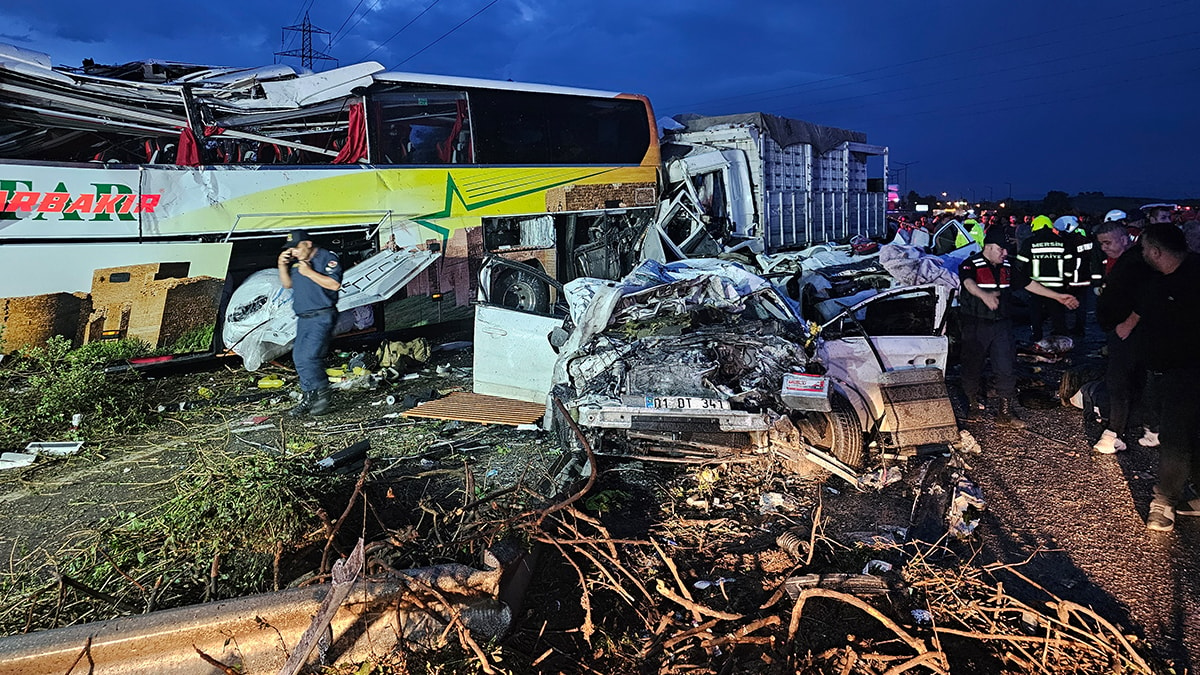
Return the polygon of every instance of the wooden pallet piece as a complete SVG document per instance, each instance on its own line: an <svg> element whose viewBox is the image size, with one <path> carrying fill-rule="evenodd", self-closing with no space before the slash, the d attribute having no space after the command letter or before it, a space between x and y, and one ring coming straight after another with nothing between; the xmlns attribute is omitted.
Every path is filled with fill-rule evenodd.
<svg viewBox="0 0 1200 675"><path fill-rule="evenodd" d="M485 424L494 424L514 426L537 423L544 414L545 409L543 405L510 399L467 392L455 392L443 398L423 403L401 414L406 417L452 420Z"/></svg>

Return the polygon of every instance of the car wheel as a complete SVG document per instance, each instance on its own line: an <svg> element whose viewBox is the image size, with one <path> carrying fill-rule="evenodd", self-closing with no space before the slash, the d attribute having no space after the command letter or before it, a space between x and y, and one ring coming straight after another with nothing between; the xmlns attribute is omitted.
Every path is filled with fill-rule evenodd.
<svg viewBox="0 0 1200 675"><path fill-rule="evenodd" d="M546 284L536 277L519 270L509 270L501 274L494 284L491 296L494 303L503 306L523 311L541 313L548 313L550 308L549 291Z"/></svg>
<svg viewBox="0 0 1200 675"><path fill-rule="evenodd" d="M863 435L856 411L847 399L835 393L831 398L831 412L808 412L799 415L795 421L797 428L807 441L816 448L832 455L845 464L855 469L863 468L866 458L866 449Z"/></svg>

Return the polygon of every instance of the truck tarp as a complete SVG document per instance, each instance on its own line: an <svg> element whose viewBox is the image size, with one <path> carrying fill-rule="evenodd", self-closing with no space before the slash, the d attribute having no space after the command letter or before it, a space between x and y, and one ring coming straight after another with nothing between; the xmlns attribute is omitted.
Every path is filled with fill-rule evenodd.
<svg viewBox="0 0 1200 675"><path fill-rule="evenodd" d="M695 132L725 125L733 126L749 125L764 131L783 148L798 144L811 144L819 155L846 142L867 143L866 133L819 125L814 123L782 117L764 113L748 113L718 116L704 116L691 113L676 115L673 119L685 127L681 131Z"/></svg>

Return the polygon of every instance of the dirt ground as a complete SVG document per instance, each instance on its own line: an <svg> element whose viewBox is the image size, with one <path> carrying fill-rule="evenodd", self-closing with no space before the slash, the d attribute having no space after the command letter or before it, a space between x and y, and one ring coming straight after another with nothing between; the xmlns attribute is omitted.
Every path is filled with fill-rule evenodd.
<svg viewBox="0 0 1200 675"><path fill-rule="evenodd" d="M586 583L566 561L583 560L576 549L542 546L540 572L506 641L512 672L657 672L686 659L683 650L663 654L661 633L669 626L687 627L686 613L652 614L623 595L638 595L636 579L663 577L667 560L698 602L750 617L789 576L804 572L858 572L873 558L899 566L914 558L911 548L857 545L854 540L907 530L909 539L937 542L945 532L943 514L950 477L960 466L936 454L904 464L904 480L879 492L859 493L842 481L790 475L768 461L710 467L674 466L600 458L597 483L579 505L578 515L556 521L557 535L580 530L603 539L653 542L659 553L640 545L622 548L616 565L631 572L620 584ZM337 393L334 413L318 422L291 422L281 415L292 403L282 390L251 402L223 403L254 392L258 376L289 372L274 367L255 374L221 365L197 372L153 375L152 404L164 409L146 433L87 445L82 454L0 474L0 560L7 560L9 580L23 569L61 567L101 531L131 514L144 513L177 493L177 480L199 453L216 448L231 454L267 448L312 459L370 439L371 493L384 534L393 540L429 535L430 500L463 505L519 485L544 490L562 455L550 433L397 417L405 400L470 388L470 350L436 353L416 377L378 390ZM989 420L968 425L983 453L964 456L967 474L981 486L988 503L975 538L916 556L941 559L945 566L998 563L995 574L1009 591L1036 607L1056 597L1086 605L1146 641L1149 653L1175 664L1174 673L1192 672L1200 656L1198 520L1181 519L1173 535L1153 535L1143 527L1157 457L1143 448L1112 457L1096 456L1083 441L1079 410L1059 406L1054 394L1065 364L1023 363L1026 431L998 430ZM818 673L845 640L836 613L819 615L832 628L803 630L795 670ZM780 550L775 538L792 527L810 528L820 515L829 544L805 564ZM708 646L707 657L724 672L770 672L771 651L723 652ZM294 550L284 565L283 586L311 576L315 563L312 547ZM19 594L29 589L10 585L0 607L0 623L20 631ZM455 553L434 546L426 556L410 550L394 559L395 566L450 561ZM964 672L1000 672L974 653L956 656ZM590 588L594 637L579 629L589 618L579 600L580 586ZM92 603L71 622L107 618L103 604ZM1099 336L1093 336L1073 357L1076 364L1090 359ZM349 479L327 505L331 513L344 506ZM898 589L907 582L893 572L887 582ZM861 627L858 638L872 644L871 630ZM641 664L631 653L659 658Z"/></svg>
<svg viewBox="0 0 1200 675"><path fill-rule="evenodd" d="M1126 439L1130 450L1109 456L1093 452L1083 435L1080 410L1057 404L1056 387L1067 365L1103 367L1103 337L1091 323L1084 343L1075 350L1069 363L1045 364L1023 359L1020 364L1028 430L1014 431L998 428L989 421L968 425L985 450L974 463L974 475L988 499L988 511L981 529L986 559L1014 561L1033 555L1026 569L1052 592L1098 609L1112 619L1139 629L1160 654L1176 663L1177 672L1194 672L1200 663L1200 518L1178 517L1172 534L1147 531L1145 523L1157 470L1157 451L1137 446L1140 427ZM1027 327L1017 335L1027 338Z"/></svg>

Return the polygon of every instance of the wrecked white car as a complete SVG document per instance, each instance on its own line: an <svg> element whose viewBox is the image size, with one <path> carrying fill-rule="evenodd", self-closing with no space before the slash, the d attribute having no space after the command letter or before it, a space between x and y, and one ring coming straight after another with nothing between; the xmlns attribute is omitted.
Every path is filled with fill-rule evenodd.
<svg viewBox="0 0 1200 675"><path fill-rule="evenodd" d="M664 264L647 260L619 282L580 278L562 287L544 275L539 277L556 299L553 313L537 314L501 306L483 296L475 309L475 392L546 403L551 396L559 398L584 430L596 452L674 461L704 461L739 453L775 451L789 457L811 459L839 473L851 474L868 464L870 448L894 454L909 454L921 445L953 443L959 436L944 384L947 349L943 323L949 292L935 284L886 290L851 305L823 324L804 321L797 307L778 287L732 263L711 258ZM484 277L516 263L495 259L484 268Z"/></svg>

